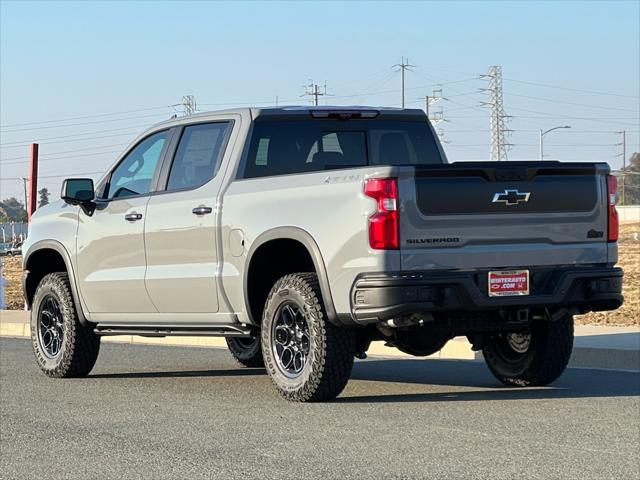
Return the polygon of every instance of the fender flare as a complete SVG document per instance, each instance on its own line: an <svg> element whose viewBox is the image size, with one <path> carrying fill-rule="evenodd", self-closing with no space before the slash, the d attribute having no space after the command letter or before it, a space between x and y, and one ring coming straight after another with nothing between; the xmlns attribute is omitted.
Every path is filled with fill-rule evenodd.
<svg viewBox="0 0 640 480"><path fill-rule="evenodd" d="M41 250L48 249L56 251L63 259L69 279L70 286L73 299L78 318L81 324L86 326L90 324L86 317L82 307L77 286L76 278L70 256L63 244L55 240L40 240L31 245L24 256L23 263L25 270L23 277L23 291L27 308L31 309L32 306L29 301L27 296L26 285L27 276L26 271L26 267L32 254Z"/></svg>
<svg viewBox="0 0 640 480"><path fill-rule="evenodd" d="M254 254L261 246L270 241L281 239L295 240L302 244L308 251L313 262L318 278L320 288L328 319L333 324L337 326L343 326L343 323L336 312L332 297L328 278L324 261L320 249L310 233L298 227L288 226L274 228L266 231L261 234L253 241L248 253L244 267L243 290L243 295L247 314L249 318L254 324L259 325L252 317L248 294L248 276L249 268Z"/></svg>

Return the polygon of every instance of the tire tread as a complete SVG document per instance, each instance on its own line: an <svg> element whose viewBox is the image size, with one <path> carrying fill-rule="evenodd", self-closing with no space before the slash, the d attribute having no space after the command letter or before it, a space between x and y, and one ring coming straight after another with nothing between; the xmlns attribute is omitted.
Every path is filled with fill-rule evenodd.
<svg viewBox="0 0 640 480"><path fill-rule="evenodd" d="M335 399L345 387L350 377L354 361L355 351L355 337L352 331L337 327L328 321L322 299L318 279L315 273L300 272L284 276L277 281L270 292L265 305L269 305L277 293L283 289L294 289L302 294L306 299L306 304L309 314L308 320L313 331L312 340L315 344L315 355L309 359L313 364L313 371L308 380L301 388L293 391L282 389L271 373L272 382L280 394L287 400L299 402L315 402ZM265 342L265 331L263 327L263 348L268 348L268 342ZM263 325L268 325L267 319L263 317ZM263 313L266 317L267 307Z"/></svg>
<svg viewBox="0 0 640 480"><path fill-rule="evenodd" d="M506 366L496 364L501 361L493 351L492 345L484 345L483 354L486 364L497 379L506 385L513 386L542 386L553 382L563 373L567 366L573 349L574 327L572 315L567 315L555 321L539 321L534 323L531 328L532 336L532 350L530 358L525 367L508 375L500 370Z"/></svg>
<svg viewBox="0 0 640 480"><path fill-rule="evenodd" d="M94 366L98 356L100 347L100 337L94 333L92 327L82 325L78 318L71 291L68 274L64 272L57 272L46 275L41 281L34 296L33 314L37 320L38 298L44 289L50 289L57 292L64 318L64 333L66 337L65 348L60 359L53 368L46 368L45 358L40 349L37 331L38 323L31 320L31 334L34 351L38 364L43 372L48 376L56 378L74 378L87 376Z"/></svg>

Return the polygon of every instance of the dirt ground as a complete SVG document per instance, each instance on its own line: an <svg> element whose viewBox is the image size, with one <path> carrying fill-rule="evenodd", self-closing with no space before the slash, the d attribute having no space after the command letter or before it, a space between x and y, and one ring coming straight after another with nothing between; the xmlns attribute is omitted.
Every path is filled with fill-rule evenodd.
<svg viewBox="0 0 640 480"><path fill-rule="evenodd" d="M619 265L624 269L623 292L625 299L624 305L617 310L609 312L594 312L584 315L575 317L576 323L587 324L600 324L614 326L640 325L640 222L622 224L620 228L619 247Z"/></svg>
<svg viewBox="0 0 640 480"><path fill-rule="evenodd" d="M621 225L619 245L619 265L623 267L625 272L623 291L625 298L625 304L620 309L610 312L598 312L576 317L576 322L584 324L623 325L640 325L640 223L628 223ZM23 302L21 284L21 257L4 257L3 276L5 280L5 302L8 309L23 309Z"/></svg>
<svg viewBox="0 0 640 480"><path fill-rule="evenodd" d="M2 257L3 266L2 267L2 275L5 281L4 288L4 299L7 309L24 309L24 302L22 294L21 277L22 279L22 257Z"/></svg>

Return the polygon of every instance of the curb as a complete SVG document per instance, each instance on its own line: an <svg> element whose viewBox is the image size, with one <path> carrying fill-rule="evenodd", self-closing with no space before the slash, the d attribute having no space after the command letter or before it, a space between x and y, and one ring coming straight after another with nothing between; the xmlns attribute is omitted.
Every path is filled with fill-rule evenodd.
<svg viewBox="0 0 640 480"><path fill-rule="evenodd" d="M636 371L640 371L640 349L625 349L586 347L574 347L569 366L574 367ZM129 335L109 336L103 337L103 341L113 343L128 344L226 348L225 338L219 337L195 337L191 336L169 337L145 337ZM442 350L427 357L417 357L427 359L457 360L482 361L482 353L472 351L470 343L463 337L458 337L448 342ZM381 341L372 343L368 351L368 356L377 357L414 359L418 358L403 353L392 347L388 347ZM0 337L30 337L30 325L25 323L1 322L0 327Z"/></svg>

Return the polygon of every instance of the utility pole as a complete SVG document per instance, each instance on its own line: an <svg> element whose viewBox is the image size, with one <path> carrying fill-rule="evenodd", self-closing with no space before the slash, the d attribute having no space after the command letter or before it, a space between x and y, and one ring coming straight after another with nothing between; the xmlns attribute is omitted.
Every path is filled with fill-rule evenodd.
<svg viewBox="0 0 640 480"><path fill-rule="evenodd" d="M505 124L511 117L505 113L503 106L502 81L502 70L501 66L491 66L486 74L479 77L489 79L489 87L480 91L489 92L490 98L488 102L481 102L481 105L490 107L491 145L491 160L496 161L507 160L507 152L512 145L506 142L506 138L512 131L506 128Z"/></svg>
<svg viewBox="0 0 640 480"><path fill-rule="evenodd" d="M436 125L442 122L446 121L444 117L444 113L442 107L437 111L432 113L428 118L432 125Z"/></svg>
<svg viewBox="0 0 640 480"><path fill-rule="evenodd" d="M327 90L326 81L321 92L319 85L313 83L313 80L310 79L309 85L304 85L305 92L302 96L309 96L313 97L312 104L318 107L319 103L319 97L324 96L328 96Z"/></svg>
<svg viewBox="0 0 640 480"><path fill-rule="evenodd" d="M620 154L616 156L622 156L622 166L620 178L621 182L621 186L620 193L622 202L621 203L622 205L626 205L625 190L626 165L626 130L624 130L620 132L617 132L621 134L621 143L617 145L620 145L622 149Z"/></svg>
<svg viewBox="0 0 640 480"><path fill-rule="evenodd" d="M181 105L183 106L183 115L186 116L193 115L197 110L195 98L193 95L184 95L182 99Z"/></svg>
<svg viewBox="0 0 640 480"><path fill-rule="evenodd" d="M409 60L402 57L400 64L393 65L392 68L400 70L394 70L401 72L401 106L404 110L405 106L405 69L410 71L412 67L416 66L409 63Z"/></svg>
<svg viewBox="0 0 640 480"><path fill-rule="evenodd" d="M443 110L442 106L437 112L430 113L430 106L433 105L442 100L447 100L442 95L442 87L434 90L433 91L431 96L428 95L424 97L425 103L425 112L428 118L432 125L436 125L441 122L445 121Z"/></svg>
<svg viewBox="0 0 640 480"><path fill-rule="evenodd" d="M442 100L446 100L442 95L442 86L440 88L433 90L431 96L427 95L428 96L423 97L425 101L425 111L428 118L429 116L430 106Z"/></svg>
<svg viewBox="0 0 640 480"><path fill-rule="evenodd" d="M38 169L39 149L39 145L36 143L32 143L30 147L30 159L29 182L29 204L25 206L27 210L27 217L29 223L31 218L37 207L37 191Z"/></svg>
<svg viewBox="0 0 640 480"><path fill-rule="evenodd" d="M441 128L439 128L436 133L439 139L442 144L447 144L451 142L445 139L445 133L443 129Z"/></svg>

